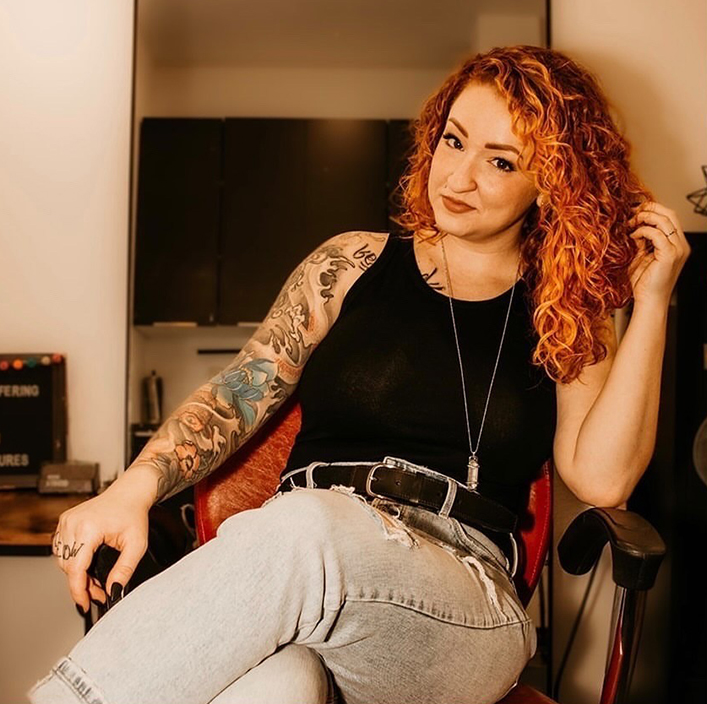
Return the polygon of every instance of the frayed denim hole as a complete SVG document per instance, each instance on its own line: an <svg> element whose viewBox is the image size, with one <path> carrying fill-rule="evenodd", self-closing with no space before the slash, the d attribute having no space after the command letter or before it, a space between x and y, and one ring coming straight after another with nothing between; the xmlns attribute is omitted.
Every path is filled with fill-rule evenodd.
<svg viewBox="0 0 707 704"><path fill-rule="evenodd" d="M400 519L377 507L368 502L365 497L355 492L354 487L342 485L331 485L329 490L338 492L350 497L364 507L367 513L376 520L386 539L387 540L393 540L408 548L419 547L419 542L417 538L405 524Z"/></svg>
<svg viewBox="0 0 707 704"><path fill-rule="evenodd" d="M478 558L472 555L462 557L461 561L472 576L475 577L474 571L485 589L489 599L499 613L503 613L495 583L488 574ZM474 568L472 571L472 564Z"/></svg>

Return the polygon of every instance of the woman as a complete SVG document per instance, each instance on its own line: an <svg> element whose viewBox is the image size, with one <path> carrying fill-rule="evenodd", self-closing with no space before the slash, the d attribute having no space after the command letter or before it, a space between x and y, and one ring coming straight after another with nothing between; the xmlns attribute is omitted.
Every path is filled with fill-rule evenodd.
<svg viewBox="0 0 707 704"><path fill-rule="evenodd" d="M536 647L535 632L511 581L516 564L512 524L536 470L552 453L558 473L581 501L617 507L627 499L653 453L664 337L670 294L690 250L674 212L654 202L629 167L629 146L613 125L606 99L591 74L560 52L531 46L492 49L467 60L424 105L402 189L406 237L351 231L330 238L295 269L262 325L229 367L195 392L174 412L128 470L105 493L61 515L53 542L75 601L84 608L107 597L85 575L94 551L102 541L122 551L107 583L115 601L145 551L148 507L208 475L252 435L298 386L304 424L282 475L281 491L259 509L239 513L221 524L217 537L120 600L29 694L34 704L70 702L324 702L335 680L345 702L496 702L510 690ZM631 322L618 352L610 312L634 299ZM435 510L406 502L407 485L437 490Z"/></svg>

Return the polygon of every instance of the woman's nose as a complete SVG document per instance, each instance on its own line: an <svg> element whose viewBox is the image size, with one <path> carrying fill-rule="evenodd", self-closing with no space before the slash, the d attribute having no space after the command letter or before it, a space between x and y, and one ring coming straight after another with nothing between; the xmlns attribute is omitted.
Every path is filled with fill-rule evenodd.
<svg viewBox="0 0 707 704"><path fill-rule="evenodd" d="M464 160L456 165L454 169L447 179L447 186L456 192L461 193L475 190L477 188L476 169L474 165L471 161Z"/></svg>

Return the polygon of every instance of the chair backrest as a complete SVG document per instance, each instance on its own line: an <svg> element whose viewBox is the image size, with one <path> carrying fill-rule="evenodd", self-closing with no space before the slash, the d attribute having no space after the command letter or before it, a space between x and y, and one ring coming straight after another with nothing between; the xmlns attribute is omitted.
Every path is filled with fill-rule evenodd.
<svg viewBox="0 0 707 704"><path fill-rule="evenodd" d="M225 461L222 466L195 485L195 517L198 541L201 545L213 538L219 525L228 517L240 511L258 507L273 495L278 485L280 472L284 467L301 425L300 405L291 397L267 424L241 448ZM552 460L543 463L537 478L532 482L527 509L519 518L519 534L520 565L515 577L515 584L521 601L527 605L538 582L550 543L552 507Z"/></svg>

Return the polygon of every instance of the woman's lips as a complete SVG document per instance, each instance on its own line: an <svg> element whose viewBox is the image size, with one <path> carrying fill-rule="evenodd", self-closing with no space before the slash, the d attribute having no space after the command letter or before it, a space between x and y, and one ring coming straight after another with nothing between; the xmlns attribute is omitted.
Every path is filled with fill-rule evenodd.
<svg viewBox="0 0 707 704"><path fill-rule="evenodd" d="M452 212L456 213L460 213L467 212L474 209L473 207L454 201L444 196L441 197L446 208Z"/></svg>

